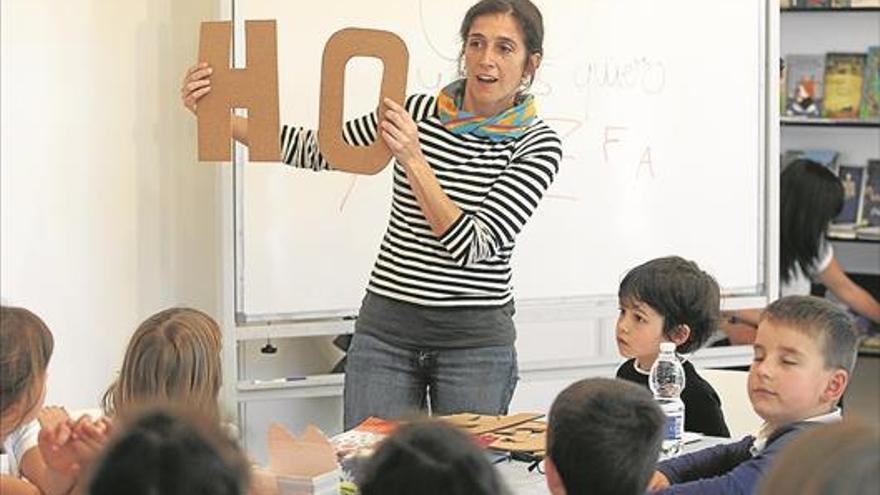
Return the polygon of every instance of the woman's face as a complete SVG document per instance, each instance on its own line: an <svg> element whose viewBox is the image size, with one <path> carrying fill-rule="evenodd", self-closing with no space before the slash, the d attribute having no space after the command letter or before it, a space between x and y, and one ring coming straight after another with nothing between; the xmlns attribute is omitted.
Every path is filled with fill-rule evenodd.
<svg viewBox="0 0 880 495"><path fill-rule="evenodd" d="M466 87L463 102L463 110L485 117L495 115L513 106L516 95L524 76L537 68L540 58L538 54L531 55L533 64L527 69L528 54L523 33L517 21L509 14L489 14L475 18L471 26L464 48L464 60L466 72Z"/></svg>

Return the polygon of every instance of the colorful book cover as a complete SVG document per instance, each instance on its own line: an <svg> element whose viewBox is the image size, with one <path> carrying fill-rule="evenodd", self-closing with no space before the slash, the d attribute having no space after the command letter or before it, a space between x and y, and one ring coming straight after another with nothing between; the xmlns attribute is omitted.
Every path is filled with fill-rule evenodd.
<svg viewBox="0 0 880 495"><path fill-rule="evenodd" d="M846 8L850 7L850 0L831 0L830 5L833 8Z"/></svg>
<svg viewBox="0 0 880 495"><path fill-rule="evenodd" d="M865 119L877 119L880 115L880 46L872 46L868 48L865 66L864 78L862 96L860 111L860 118Z"/></svg>
<svg viewBox="0 0 880 495"><path fill-rule="evenodd" d="M838 162L839 154L837 151L829 149L809 149L805 150L786 150L783 155L782 162L782 170L794 161L798 159L807 159L820 164L832 171L836 175L838 175Z"/></svg>
<svg viewBox="0 0 880 495"><path fill-rule="evenodd" d="M839 177L843 186L844 192L844 200L842 209L838 216L834 219L833 223L838 224L858 224L860 220L864 184L866 175L864 166L846 165L839 166Z"/></svg>
<svg viewBox="0 0 880 495"><path fill-rule="evenodd" d="M830 3L829 0L804 0L804 6L808 8L822 8L829 7Z"/></svg>
<svg viewBox="0 0 880 495"><path fill-rule="evenodd" d="M826 67L824 83L823 116L830 118L855 118L859 117L859 112L865 68L866 57L865 53L829 53L826 57Z"/></svg>
<svg viewBox="0 0 880 495"><path fill-rule="evenodd" d="M786 78L787 72L784 59L780 57L779 93L779 115L785 115L786 101Z"/></svg>
<svg viewBox="0 0 880 495"><path fill-rule="evenodd" d="M880 159L868 161L867 172L867 176L864 189L862 211L862 219L870 226L875 227L880 226Z"/></svg>
<svg viewBox="0 0 880 495"><path fill-rule="evenodd" d="M811 55L793 54L786 57L787 84L786 91L786 115L793 116L819 117L822 113L823 84L825 69L825 55Z"/></svg>

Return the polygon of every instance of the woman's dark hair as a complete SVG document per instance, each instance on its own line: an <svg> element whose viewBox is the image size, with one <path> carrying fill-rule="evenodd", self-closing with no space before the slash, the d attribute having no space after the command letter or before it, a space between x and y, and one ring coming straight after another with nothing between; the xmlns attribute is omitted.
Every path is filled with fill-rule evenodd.
<svg viewBox="0 0 880 495"><path fill-rule="evenodd" d="M789 164L781 174L780 185L780 278L783 283L790 281L799 267L804 273L809 273L818 256L824 233L832 219L838 215L842 208L844 193L842 184L832 171L818 163L805 159L798 159Z"/></svg>
<svg viewBox="0 0 880 495"><path fill-rule="evenodd" d="M529 55L536 54L543 55L543 40L544 34L542 13L530 0L480 0L468 10L460 26L460 35L462 42L460 57L463 57L465 46L473 23L476 18L486 15L497 14L509 14L516 20L523 33L526 49L527 63ZM534 78L534 69L527 85L530 86Z"/></svg>
<svg viewBox="0 0 880 495"><path fill-rule="evenodd" d="M243 495L247 492L250 468L246 458L233 439L226 434L215 419L204 415L198 410L166 404L147 407L134 413L129 409L123 414L121 430L104 450L91 477L88 493L92 495L127 493L133 495Z"/></svg>
<svg viewBox="0 0 880 495"><path fill-rule="evenodd" d="M484 454L468 436L454 427L438 421L419 420L403 426L384 441L370 459L358 481L360 495L400 495L416 493L423 495L495 495L508 493Z"/></svg>
<svg viewBox="0 0 880 495"><path fill-rule="evenodd" d="M25 308L2 306L0 310L0 414L4 415L13 410L17 415L12 422L17 422L29 411L35 407L41 396L41 388L54 346L54 339L47 326L40 317Z"/></svg>

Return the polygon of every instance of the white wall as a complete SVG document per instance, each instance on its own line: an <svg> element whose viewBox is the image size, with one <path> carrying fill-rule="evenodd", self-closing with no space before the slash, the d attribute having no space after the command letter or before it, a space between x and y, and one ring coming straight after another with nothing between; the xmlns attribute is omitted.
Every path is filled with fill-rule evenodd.
<svg viewBox="0 0 880 495"><path fill-rule="evenodd" d="M143 318L163 307L178 304L194 305L216 315L220 306L220 235L216 219L218 189L215 165L198 164L195 159L195 122L178 102L178 90L183 70L196 58L199 21L218 18L218 2L206 0L66 0L2 0L2 24L2 116L0 148L0 292L5 303L28 307L43 317L55 335L56 345L50 371L48 402L76 407L94 407L119 365L130 333Z"/></svg>

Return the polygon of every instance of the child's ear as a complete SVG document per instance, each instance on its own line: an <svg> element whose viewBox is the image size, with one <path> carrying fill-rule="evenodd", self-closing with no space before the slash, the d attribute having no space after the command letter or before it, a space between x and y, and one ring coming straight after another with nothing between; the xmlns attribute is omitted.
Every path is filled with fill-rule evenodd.
<svg viewBox="0 0 880 495"><path fill-rule="evenodd" d="M690 336L691 330L687 324L680 324L675 327L672 332L671 339L677 346L682 344L688 340Z"/></svg>
<svg viewBox="0 0 880 495"><path fill-rule="evenodd" d="M835 403L840 399L844 392L848 383L849 374L845 370L837 369L832 372L832 374L823 393L823 399L829 402Z"/></svg>
<svg viewBox="0 0 880 495"><path fill-rule="evenodd" d="M551 493L555 495L565 495L566 493L564 485L558 472L550 457L544 457L544 468L546 480Z"/></svg>

